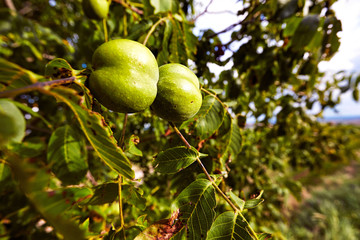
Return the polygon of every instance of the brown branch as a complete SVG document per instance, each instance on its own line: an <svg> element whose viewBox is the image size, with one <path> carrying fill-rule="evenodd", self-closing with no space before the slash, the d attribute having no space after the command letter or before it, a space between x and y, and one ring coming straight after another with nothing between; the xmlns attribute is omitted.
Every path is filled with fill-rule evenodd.
<svg viewBox="0 0 360 240"><path fill-rule="evenodd" d="M76 77L74 76L72 77L66 78L43 82L38 82L34 84L20 88L6 91L0 92L0 98L4 98L13 97L17 95L22 94L27 92L41 89L47 86L54 86L66 84L74 82L76 79Z"/></svg>
<svg viewBox="0 0 360 240"><path fill-rule="evenodd" d="M186 147L190 148L192 147L189 143L181 133L173 122L169 122L169 123L173 129L174 129L177 134L185 144L186 146Z"/></svg>
<svg viewBox="0 0 360 240"><path fill-rule="evenodd" d="M261 12L259 11L258 11L254 13L251 19L246 18L238 22L233 24L226 28L225 29L206 37L207 39L212 38L219 35L227 32L231 30L239 25L246 25L251 23L255 21L255 19L259 16Z"/></svg>
<svg viewBox="0 0 360 240"><path fill-rule="evenodd" d="M127 3L122 0L113 0L113 2L116 2L120 4L126 8L127 8L136 13L140 15L143 15L144 14L143 11Z"/></svg>
<svg viewBox="0 0 360 240"><path fill-rule="evenodd" d="M209 4L206 6L205 10L193 19L192 22L194 22L201 16L208 12L208 8L209 8L213 1L214 0L210 0Z"/></svg>
<svg viewBox="0 0 360 240"><path fill-rule="evenodd" d="M98 184L97 182L89 170L88 170L86 174L86 178L95 186L99 185Z"/></svg>
<svg viewBox="0 0 360 240"><path fill-rule="evenodd" d="M5 4L6 4L8 8L14 12L16 12L16 10L15 6L12 1L13 0L5 0Z"/></svg>

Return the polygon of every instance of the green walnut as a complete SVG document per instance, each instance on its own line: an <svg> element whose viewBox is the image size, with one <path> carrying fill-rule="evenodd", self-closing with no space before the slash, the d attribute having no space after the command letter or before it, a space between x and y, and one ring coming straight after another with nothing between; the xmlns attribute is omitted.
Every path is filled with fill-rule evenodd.
<svg viewBox="0 0 360 240"><path fill-rule="evenodd" d="M0 99L0 146L5 145L10 142L21 142L25 134L26 125L25 124L25 120L23 115L20 110L16 107L14 103L6 99Z"/></svg>
<svg viewBox="0 0 360 240"><path fill-rule="evenodd" d="M106 18L109 12L109 8L111 3L111 0L83 0L82 3L83 10L86 16L91 19L95 19L98 20Z"/></svg>
<svg viewBox="0 0 360 240"><path fill-rule="evenodd" d="M91 74L89 80L89 87L91 92L99 102L109 109L118 112L127 113L131 113L143 111L151 105L155 99L157 92L157 83L159 79L159 73L157 61L151 51L143 45L135 41L124 39L116 39L103 44L95 50L92 60L94 70Z"/></svg>
<svg viewBox="0 0 360 240"><path fill-rule="evenodd" d="M197 76L189 69L181 64L172 63L164 65L159 68L159 73L158 92L155 100L151 107L156 115L166 120L176 122L181 122L191 118L199 111L202 103L202 97Z"/></svg>

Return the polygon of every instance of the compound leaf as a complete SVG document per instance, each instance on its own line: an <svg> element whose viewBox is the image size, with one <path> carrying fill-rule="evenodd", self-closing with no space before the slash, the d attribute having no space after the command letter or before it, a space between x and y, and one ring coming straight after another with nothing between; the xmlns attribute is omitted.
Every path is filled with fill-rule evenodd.
<svg viewBox="0 0 360 240"><path fill-rule="evenodd" d="M161 12L166 12L170 11L173 12L177 12L178 4L178 2L174 0L171 1L167 0L150 0L151 5L155 8L155 14Z"/></svg>
<svg viewBox="0 0 360 240"><path fill-rule="evenodd" d="M86 153L85 142L79 134L72 128L68 125L65 125L56 129L51 136L49 142L47 154L47 158L52 170L57 177L65 184L77 184L86 174L88 167L86 160Z"/></svg>
<svg viewBox="0 0 360 240"><path fill-rule="evenodd" d="M217 100L215 96L207 95L203 100L202 105L199 111L195 117L188 121L183 124L182 127L189 125L193 125L192 129L195 129L195 134L202 139L205 139L209 137L214 134L216 130L218 130L224 120L225 114L226 112L222 104Z"/></svg>
<svg viewBox="0 0 360 240"><path fill-rule="evenodd" d="M43 77L23 68L2 58L0 58L0 92L2 91L15 89L33 84L41 80L44 80L44 77Z"/></svg>
<svg viewBox="0 0 360 240"><path fill-rule="evenodd" d="M177 147L171 148L161 152L157 155L155 162L156 170L161 173L175 173L187 167L193 163L200 155L198 151L194 148L188 148L183 146L179 146Z"/></svg>
<svg viewBox="0 0 360 240"><path fill-rule="evenodd" d="M214 188L212 184L209 180L205 179L198 179L193 182L180 193L176 200L176 203L179 209L181 214L179 219L187 226L188 230L188 239L205 239L208 231L212 225L215 215L214 209L216 205L215 192Z"/></svg>
<svg viewBox="0 0 360 240"><path fill-rule="evenodd" d="M250 234L249 229L248 223L242 219L240 215L231 211L227 211L219 215L215 220L208 233L207 240L214 240L212 239L221 240L251 240L256 239Z"/></svg>
<svg viewBox="0 0 360 240"><path fill-rule="evenodd" d="M235 158L237 154L241 151L242 145L242 136L241 131L237 124L231 118L231 123L228 131L222 138L224 141L224 149L222 153L221 158L222 162L225 162L226 160Z"/></svg>
<svg viewBox="0 0 360 240"><path fill-rule="evenodd" d="M111 203L115 201L118 195L118 184L114 182L108 182L94 187L94 195L83 204L94 205L102 205L107 203Z"/></svg>
<svg viewBox="0 0 360 240"><path fill-rule="evenodd" d="M85 239L83 231L79 228L77 223L64 215L67 209L71 207L72 203L76 203L80 198L90 194L89 190L80 188L52 190L53 191L44 191L48 185L50 176L44 169L39 169L38 166L33 164L29 161L25 161L15 156L11 156L9 159L15 179L19 182L20 188L32 204L43 217L54 227L56 231L62 235L64 239L74 240L79 239L77 240ZM71 194L66 194L67 190L73 193Z"/></svg>
<svg viewBox="0 0 360 240"><path fill-rule="evenodd" d="M99 113L93 112L80 106L77 102L81 103L81 99L71 90L60 87L50 92L44 90L41 92L54 96L57 100L65 103L71 110L74 114L79 124L80 128L98 156L110 167L118 173L129 179L134 178L134 172L131 168L131 164L130 162L122 150L118 147L111 130L107 125L103 117Z"/></svg>

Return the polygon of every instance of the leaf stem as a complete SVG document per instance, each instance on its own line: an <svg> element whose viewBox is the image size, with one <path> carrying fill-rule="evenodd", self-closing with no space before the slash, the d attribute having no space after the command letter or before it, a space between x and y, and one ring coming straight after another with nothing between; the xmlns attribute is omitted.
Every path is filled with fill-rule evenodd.
<svg viewBox="0 0 360 240"><path fill-rule="evenodd" d="M132 3L132 5L131 5L127 3L122 0L112 0L115 2L119 3L126 8L130 9L132 11L140 15L143 15L144 13L143 11L135 7L136 3ZM133 5L135 6L132 6Z"/></svg>
<svg viewBox="0 0 360 240"><path fill-rule="evenodd" d="M255 232L242 214L240 208L239 210L226 195L217 185L210 175L201 161L199 157L197 157L196 160L202 169L208 179L212 184L217 191L222 197L231 207L234 211L235 213L239 214L243 221L246 222L247 226L247 228L256 240L258 240L258 238ZM170 122L169 123L187 147L190 148L192 147L189 143L181 133L175 125L174 123Z"/></svg>
<svg viewBox="0 0 360 240"><path fill-rule="evenodd" d="M168 16L166 17L160 18L151 28L145 38L143 42L143 45L147 46L146 45L146 44L148 40L151 35L155 30L158 25L164 21L169 18Z"/></svg>
<svg viewBox="0 0 360 240"><path fill-rule="evenodd" d="M104 34L105 42L108 42L108 38L107 23L106 18L105 18L102 20L103 24Z"/></svg>
<svg viewBox="0 0 360 240"><path fill-rule="evenodd" d="M119 204L119 211L120 225L117 231L118 232L123 231L122 232L123 236L122 239L126 239L125 233L126 232L121 230L123 230L124 226L123 208L122 203L122 177L123 176L119 175L118 180L118 186Z"/></svg>
<svg viewBox="0 0 360 240"><path fill-rule="evenodd" d="M0 92L0 98L4 98L13 97L17 96L17 95L36 90L40 90L46 87L53 86L61 85L71 83L75 81L76 79L76 77L74 76L72 77L66 78L43 82L38 82L34 84L19 88L11 90Z"/></svg>
<svg viewBox="0 0 360 240"><path fill-rule="evenodd" d="M205 93L214 97L219 101L226 110L228 109L228 106L219 99L219 97L215 94L209 91L204 88L201 87L201 91L205 92Z"/></svg>
<svg viewBox="0 0 360 240"><path fill-rule="evenodd" d="M192 147L181 133L173 122L169 122L169 123L173 129L174 129L177 134L189 149L190 148Z"/></svg>

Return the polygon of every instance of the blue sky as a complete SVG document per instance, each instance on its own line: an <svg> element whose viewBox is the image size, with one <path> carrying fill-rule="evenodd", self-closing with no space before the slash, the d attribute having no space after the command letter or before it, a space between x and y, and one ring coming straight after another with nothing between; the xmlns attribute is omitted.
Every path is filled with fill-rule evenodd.
<svg viewBox="0 0 360 240"><path fill-rule="evenodd" d="M320 71L326 72L328 76L341 70L345 70L346 72L360 74L360 0L338 0L332 7L336 14L336 15L342 22L343 31L339 33L341 44L339 50L331 60L326 62L321 62L319 65ZM241 7L242 3L236 0L213 0L207 11L208 13L202 15L195 21L195 34L199 33L202 29L206 29L210 28L217 32L222 30L241 19L236 15L236 11ZM340 104L336 107L337 113L331 109L325 110L324 117L347 116L360 116L360 103L353 100L350 91L342 96ZM195 5L198 13L202 13L210 1L211 0L195 0ZM225 69L214 64L209 64L214 73L219 73ZM220 38L225 42L230 39L231 32L220 35ZM225 68L230 68L233 63L229 63ZM238 46L233 46L235 50Z"/></svg>

